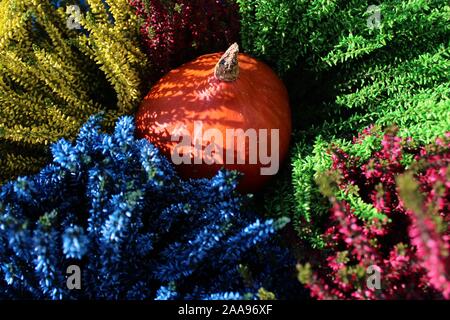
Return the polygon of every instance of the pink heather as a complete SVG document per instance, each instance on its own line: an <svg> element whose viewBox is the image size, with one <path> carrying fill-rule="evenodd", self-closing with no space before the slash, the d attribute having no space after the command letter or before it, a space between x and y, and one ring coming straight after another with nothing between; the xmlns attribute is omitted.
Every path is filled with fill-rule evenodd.
<svg viewBox="0 0 450 320"><path fill-rule="evenodd" d="M416 150L406 147L412 143L412 138L402 139L394 134L386 134L381 137L381 149L373 153L372 157L361 165L358 158L350 155L338 148L333 149L332 158L333 162L332 169L338 171L341 176L339 188L344 191L353 185L359 186L361 199L368 199L375 208L389 218L391 222L367 221L355 216L355 212L346 201L339 201L333 198L329 226L323 235L328 241L328 247L320 253L321 259L313 269L312 281L307 284L313 296L319 299L398 299L421 298L450 299L450 132L430 145ZM413 174L425 199L420 212L414 212L405 208L404 202L399 196L396 178L407 170L400 162L406 153L412 154L419 165ZM382 290L370 289L366 286L366 276L358 272L358 268L365 270L370 265L376 265L382 273ZM369 135L376 135L374 128L368 128L352 140L355 144L360 143ZM345 260L340 260L344 254Z"/></svg>

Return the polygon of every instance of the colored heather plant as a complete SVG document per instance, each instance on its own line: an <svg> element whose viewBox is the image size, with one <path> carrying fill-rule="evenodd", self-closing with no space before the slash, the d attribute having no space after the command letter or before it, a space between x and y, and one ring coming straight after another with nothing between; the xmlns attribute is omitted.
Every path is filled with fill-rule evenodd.
<svg viewBox="0 0 450 320"><path fill-rule="evenodd" d="M151 62L155 67L153 76L154 80L158 79L161 75L201 54L224 50L238 40L240 27L239 20L238 7L233 0L199 0L195 1L185 0L131 0L130 2L137 10L137 14L142 21L141 30L141 39Z"/></svg>
<svg viewBox="0 0 450 320"><path fill-rule="evenodd" d="M213 178L184 181L177 176L171 164L146 140L134 140L134 118L127 116L119 120L112 135L101 132L99 116L94 116L82 127L75 144L63 139L52 145L53 162L35 176L21 177L4 185L0 192L0 297L20 299L249 299L272 297L282 298L302 287L293 285L291 274L295 279L294 262L285 249L278 246L274 234L287 223L289 219L259 220L247 206L249 198L236 193L236 173L221 171ZM81 290L69 290L66 285L66 270L71 264L81 267Z"/></svg>
<svg viewBox="0 0 450 320"><path fill-rule="evenodd" d="M450 133L427 147L418 147L412 139L402 139L392 132L381 135L372 127L353 142L361 146L366 138L375 138L380 146L379 150L373 152L369 160L362 160L358 157L341 149L336 149L332 151L333 169L318 179L322 191L332 202L331 216L325 224L326 228L322 238L326 244L323 250L316 253L316 258L303 265L299 265L299 278L311 291L312 296L321 299L416 299L421 298L450 299ZM367 285L367 269L372 266L380 272L381 288L372 288ZM407 170L403 161L411 157L413 161ZM373 214L366 215L371 210Z"/></svg>
<svg viewBox="0 0 450 320"><path fill-rule="evenodd" d="M328 212L328 201L320 192L314 178L330 169L333 160L325 152L332 145L338 145L343 148L349 147L353 136L371 124L383 127L398 125L400 138L412 137L415 141L427 144L450 130L450 83L447 78L450 73L450 27L448 20L450 9L446 0L427 1L417 0L406 1L384 0L375 2L356 0L347 1L303 0L237 0L240 6L242 47L246 51L270 63L283 75L290 94L293 117L294 136L290 172L269 190L266 203L267 211L276 216L291 216L299 237L309 239L316 247L321 245L319 235L309 231L309 224ZM367 160L377 145L367 140L364 147L360 147L356 150L361 158ZM374 11L368 10L373 3L377 5L380 15L379 25L373 22Z"/></svg>
<svg viewBox="0 0 450 320"><path fill-rule="evenodd" d="M341 66L348 71L355 70L360 67L374 65L375 62L389 62L389 54L396 52L401 56L416 56L440 45L448 41L448 15L450 9L446 0L437 0L425 2L421 0L411 0L407 2L400 2L393 0L368 1L362 0L336 1L317 0L236 0L240 9L242 46L249 52L264 59L275 66L283 74L303 64L305 69L320 72Z"/></svg>
<svg viewBox="0 0 450 320"><path fill-rule="evenodd" d="M133 112L145 91L143 80L148 70L146 56L139 48L138 20L133 9L126 0L85 0L75 1L5 0L0 2L0 184L17 175L38 172L49 159L48 145L62 138L74 138L82 124L93 114L104 111L106 121L112 129L118 116ZM68 4L80 6L80 15L74 13L70 15L66 12Z"/></svg>

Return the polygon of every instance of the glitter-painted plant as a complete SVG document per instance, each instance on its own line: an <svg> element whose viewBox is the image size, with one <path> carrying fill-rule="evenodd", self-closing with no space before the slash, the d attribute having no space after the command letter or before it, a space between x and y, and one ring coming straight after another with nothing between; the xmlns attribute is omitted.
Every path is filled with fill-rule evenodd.
<svg viewBox="0 0 450 320"><path fill-rule="evenodd" d="M113 134L102 133L99 116L93 116L82 128L75 143L63 139L52 146L53 162L35 176L23 177L5 184L0 191L0 298L63 299L219 299L223 298L250 299L270 296L285 297L284 275L289 278L288 267L294 265L287 252L276 245L273 234L287 223L286 219L261 221L244 206L249 199L236 193L236 174L222 171L211 179L183 181L176 174L169 161L162 157L154 146L145 140L134 140L134 121L132 117L121 117ZM68 290L66 272L69 265L78 265L81 270L82 290Z"/></svg>

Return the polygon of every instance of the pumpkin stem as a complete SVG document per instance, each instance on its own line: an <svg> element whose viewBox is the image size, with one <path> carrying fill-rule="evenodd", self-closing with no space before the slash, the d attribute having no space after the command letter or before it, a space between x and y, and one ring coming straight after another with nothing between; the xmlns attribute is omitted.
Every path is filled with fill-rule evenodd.
<svg viewBox="0 0 450 320"><path fill-rule="evenodd" d="M218 80L230 82L237 80L239 73L239 66L238 61L239 47L237 43L230 46L217 63L215 67L215 76Z"/></svg>

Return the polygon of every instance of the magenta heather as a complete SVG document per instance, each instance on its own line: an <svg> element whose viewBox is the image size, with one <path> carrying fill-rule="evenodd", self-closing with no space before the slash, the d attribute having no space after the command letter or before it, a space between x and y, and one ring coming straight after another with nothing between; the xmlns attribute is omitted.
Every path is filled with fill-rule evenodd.
<svg viewBox="0 0 450 320"><path fill-rule="evenodd" d="M376 130L370 127L354 140L354 144L361 144L366 137L374 136L380 139L380 149L374 152L368 160L363 160L336 147L332 152L333 166L327 176L333 177L334 193L328 195L332 205L328 226L323 236L327 244L325 249L316 253L316 257L306 264L299 265L299 278L310 290L313 297L320 299L412 299L417 298L450 299L450 241L449 224L450 202L450 134L436 140L434 144L424 147L417 147L412 139L402 139L393 132L377 135ZM355 196L384 215L384 219L370 218L359 216L351 204ZM380 272L381 288L373 288L367 285L367 280L370 275L367 271L370 265Z"/></svg>
<svg viewBox="0 0 450 320"><path fill-rule="evenodd" d="M155 72L153 76L155 80L173 68L192 59L201 54L225 50L228 46L239 39L239 32L240 28L238 4L231 0L199 0L195 1L185 0L130 0L131 5L135 7L138 15L143 21L141 28L141 38Z"/></svg>

